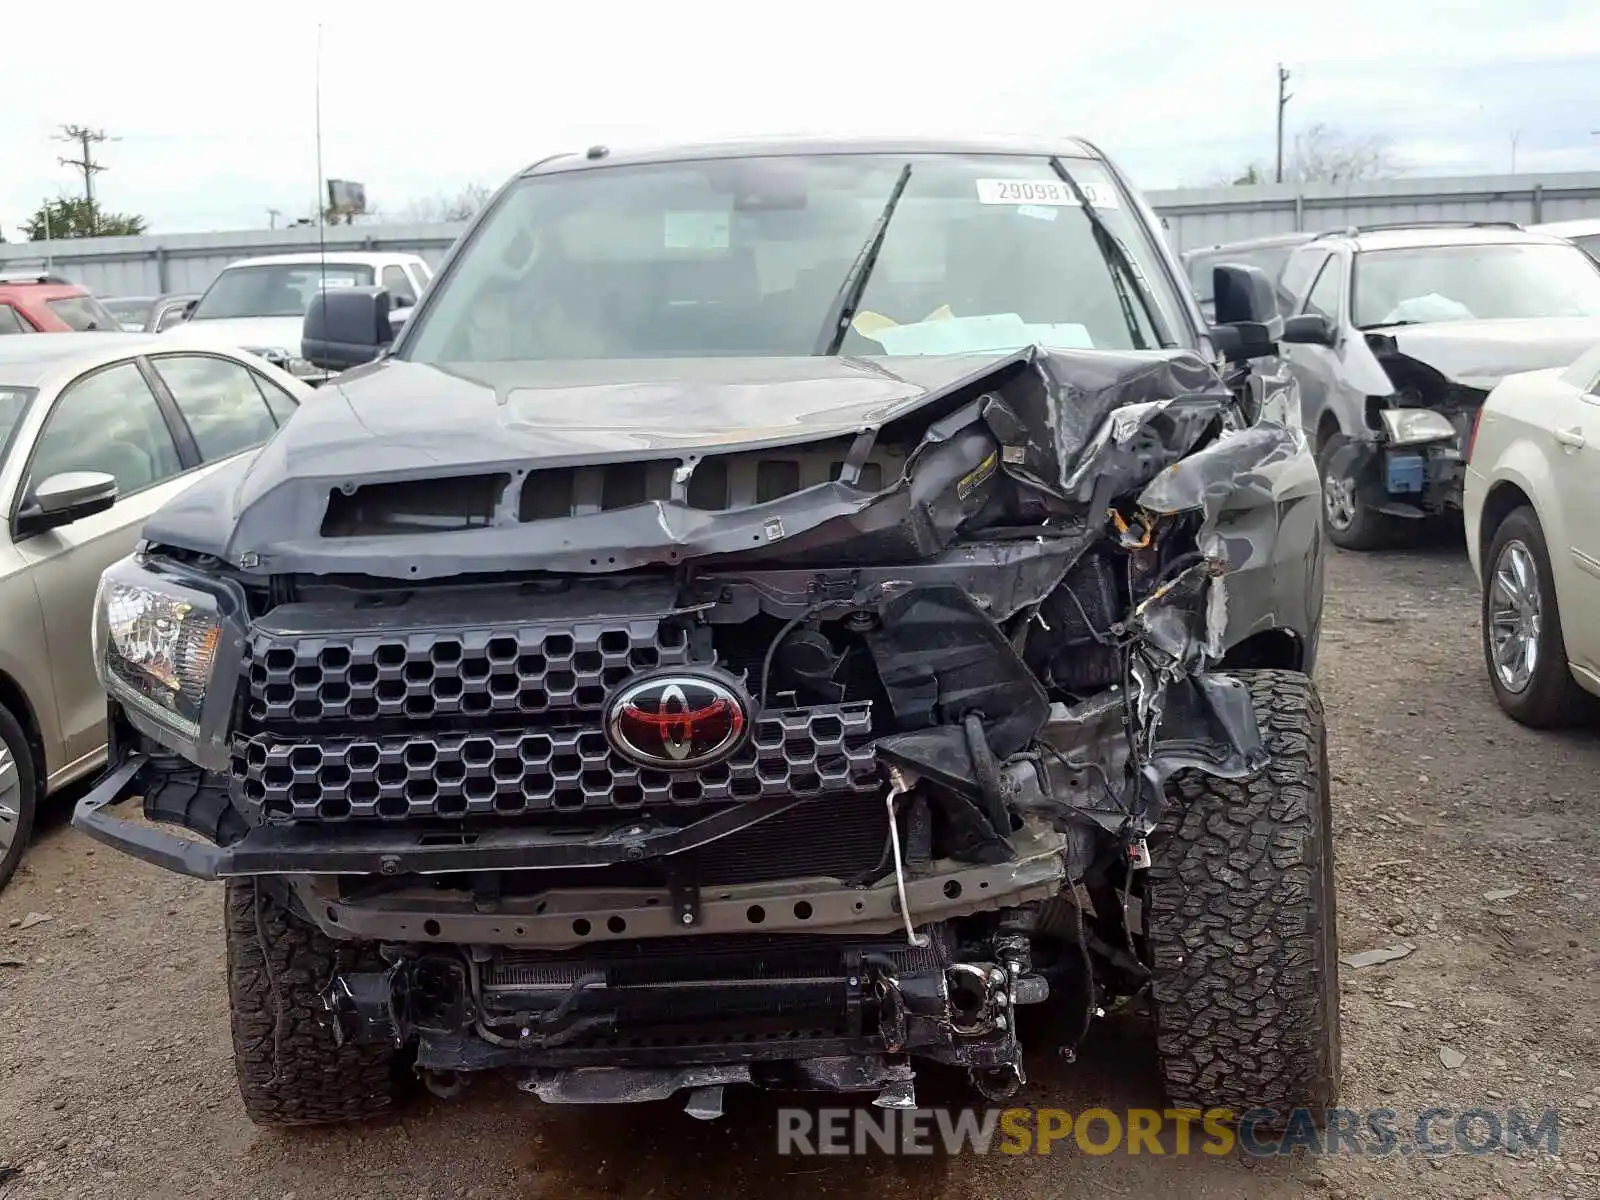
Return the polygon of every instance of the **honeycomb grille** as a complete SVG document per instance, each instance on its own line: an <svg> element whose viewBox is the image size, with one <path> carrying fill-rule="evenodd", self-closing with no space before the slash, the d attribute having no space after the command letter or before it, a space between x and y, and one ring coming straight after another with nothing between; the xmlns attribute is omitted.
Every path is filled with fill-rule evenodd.
<svg viewBox="0 0 1600 1200"><path fill-rule="evenodd" d="M239 799L255 818L270 821L421 818L682 806L830 793L864 793L876 790L876 756L871 741L870 701L764 713L756 722L750 739L730 761L688 774L638 769L613 753L598 725L494 732L445 732L291 741L267 734L235 738L232 769Z"/></svg>
<svg viewBox="0 0 1600 1200"><path fill-rule="evenodd" d="M280 728L400 719L476 718L601 709L607 690L640 670L686 664L690 652L684 629L652 617L601 622L444 632L411 632L295 637L257 631L250 640L246 666L251 722Z"/></svg>

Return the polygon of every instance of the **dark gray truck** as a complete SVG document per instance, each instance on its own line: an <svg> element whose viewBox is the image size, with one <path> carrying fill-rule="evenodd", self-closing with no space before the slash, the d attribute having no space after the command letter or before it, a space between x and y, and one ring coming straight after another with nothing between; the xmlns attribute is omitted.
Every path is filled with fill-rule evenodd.
<svg viewBox="0 0 1600 1200"><path fill-rule="evenodd" d="M635 1101L687 1092L694 1115L716 1116L727 1084L874 1094L882 1106L911 1107L916 1063L957 1064L985 1097L1009 1097L1024 1079L1019 1010L1042 1012L1039 1038L1070 1054L1118 998L1148 997L1169 1093L1182 1106L1322 1110L1338 1092L1338 1007L1327 754L1314 665L1324 588L1317 476L1284 379L1259 373L1279 333L1264 276L1242 267L1218 273L1218 325L1204 323L1153 214L1114 166L1086 142L1050 144L856 142L698 147L624 157L598 149L533 165L492 198L394 341L382 289L328 289L308 313L304 354L341 374L249 463L204 481L161 512L100 587L95 653L110 697L111 770L74 815L89 835L176 872L226 880L228 975L239 1082L251 1117L275 1125L346 1120L383 1112L415 1077L444 1094L493 1069L549 1102ZM137 797L149 823L120 814Z"/></svg>

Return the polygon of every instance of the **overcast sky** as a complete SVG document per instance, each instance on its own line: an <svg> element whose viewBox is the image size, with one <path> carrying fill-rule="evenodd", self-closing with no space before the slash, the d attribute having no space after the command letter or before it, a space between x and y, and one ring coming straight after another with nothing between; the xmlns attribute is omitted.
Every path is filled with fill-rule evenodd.
<svg viewBox="0 0 1600 1200"><path fill-rule="evenodd" d="M1293 71L1288 132L1322 121L1355 136L1386 136L1413 175L1500 173L1518 171L1600 170L1600 23L1595 0L1525 0L1524 4L1398 0L1196 6L1186 0L1017 0L985 5L909 0L606 0L521 7L478 0L337 6L289 0L245 6L175 0L146 5L80 0L68 7L12 2L0 22L6 98L0 105L0 223L8 239L43 197L79 193L82 179L55 161L76 151L51 139L62 123L88 124L122 140L99 145L98 196L106 210L143 214L154 231L266 228L269 207L300 217L316 203L315 97L317 24L322 24L323 174L365 182L370 203L398 217L412 201L474 182L493 184L531 160L559 150L769 133L1082 132L1118 158L1145 189L1204 184L1273 155L1275 66L1280 59Z"/></svg>

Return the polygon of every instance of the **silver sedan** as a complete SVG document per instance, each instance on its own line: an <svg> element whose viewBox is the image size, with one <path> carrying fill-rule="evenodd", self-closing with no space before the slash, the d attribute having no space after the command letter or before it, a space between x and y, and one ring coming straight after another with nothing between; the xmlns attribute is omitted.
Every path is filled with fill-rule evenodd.
<svg viewBox="0 0 1600 1200"><path fill-rule="evenodd" d="M187 349L148 334L96 333L0 339L0 496L9 529L0 543L0 888L8 881L23 855L40 798L98 769L106 753L106 704L92 664L90 620L101 571L133 550L144 520L161 505L222 462L260 447L293 414L312 389L255 356L224 349Z"/></svg>

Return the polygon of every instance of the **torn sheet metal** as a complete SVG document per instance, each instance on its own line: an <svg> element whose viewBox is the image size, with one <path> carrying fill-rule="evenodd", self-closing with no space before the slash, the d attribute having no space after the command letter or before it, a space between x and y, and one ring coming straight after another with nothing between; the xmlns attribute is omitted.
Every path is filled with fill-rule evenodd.
<svg viewBox="0 0 1600 1200"><path fill-rule="evenodd" d="M1015 353L906 360L714 360L671 363L672 378L598 379L567 364L487 364L471 376L408 363L378 363L329 387L251 462L213 473L151 519L146 537L266 573L360 574L418 581L481 571L530 570L602 573L713 556L821 553L858 562L914 561L947 549L965 531L982 525L1001 472L1082 504L1135 488L1212 436L1233 401L1212 367L1191 351L1058 351L1032 347ZM695 476L726 467L726 455L801 456L842 437L854 440L835 479L744 504L694 506ZM327 533L330 507L386 484L415 499L419 488L469 477L488 490L476 510L462 489L451 502L465 507L412 527L372 525ZM637 467L642 482L658 462L667 494L609 499L602 489L546 516L525 491L552 469ZM875 448L888 448L906 465L889 476L866 481L861 469ZM640 373L639 364L610 364L613 371Z"/></svg>

